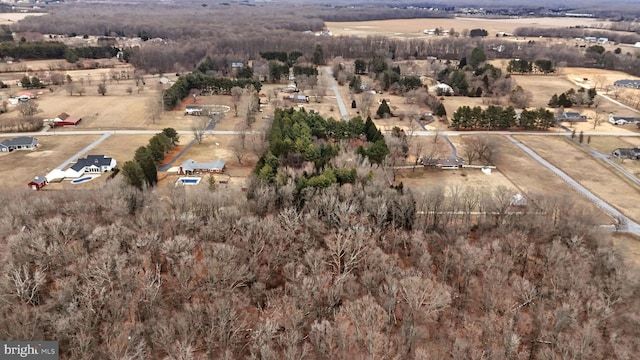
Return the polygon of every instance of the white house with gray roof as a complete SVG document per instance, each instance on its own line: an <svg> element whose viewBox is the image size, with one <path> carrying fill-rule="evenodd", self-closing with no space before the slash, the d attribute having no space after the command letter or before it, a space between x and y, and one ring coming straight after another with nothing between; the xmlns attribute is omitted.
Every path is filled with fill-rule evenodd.
<svg viewBox="0 0 640 360"><path fill-rule="evenodd" d="M65 178L78 178L87 174L99 174L113 170L116 167L117 163L115 159L101 155L89 155L85 158L78 159L77 162L65 171Z"/></svg>
<svg viewBox="0 0 640 360"><path fill-rule="evenodd" d="M187 175L201 173L223 173L225 166L225 162L222 160L216 160L212 162L198 162L194 160L189 159L182 163L179 169L179 175Z"/></svg>
<svg viewBox="0 0 640 360"><path fill-rule="evenodd" d="M22 136L23 137L18 137L4 140L0 142L0 152L10 152L14 150L35 150L38 145L38 139L34 137Z"/></svg>

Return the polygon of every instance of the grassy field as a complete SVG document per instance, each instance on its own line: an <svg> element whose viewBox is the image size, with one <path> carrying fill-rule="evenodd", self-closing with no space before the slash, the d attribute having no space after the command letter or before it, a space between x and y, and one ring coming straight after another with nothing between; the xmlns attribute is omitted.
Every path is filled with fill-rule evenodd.
<svg viewBox="0 0 640 360"><path fill-rule="evenodd" d="M582 149L563 138L551 137L517 136L518 140L528 146L545 159L566 173L597 196L603 199L629 217L635 221L640 221L640 209L637 205L637 200L640 188L632 184L603 163L595 159Z"/></svg>

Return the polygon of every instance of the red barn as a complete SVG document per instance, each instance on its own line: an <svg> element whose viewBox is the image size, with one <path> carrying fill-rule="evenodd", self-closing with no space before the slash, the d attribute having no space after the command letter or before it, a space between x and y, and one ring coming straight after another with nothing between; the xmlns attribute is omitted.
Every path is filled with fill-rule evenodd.
<svg viewBox="0 0 640 360"><path fill-rule="evenodd" d="M36 176L32 181L28 183L29 188L33 189L34 190L39 190L48 184L48 182L46 178L42 176Z"/></svg>
<svg viewBox="0 0 640 360"><path fill-rule="evenodd" d="M59 127L70 126L74 126L78 124L82 119L77 117L70 116L69 114L62 112L58 117L53 120L54 126Z"/></svg>

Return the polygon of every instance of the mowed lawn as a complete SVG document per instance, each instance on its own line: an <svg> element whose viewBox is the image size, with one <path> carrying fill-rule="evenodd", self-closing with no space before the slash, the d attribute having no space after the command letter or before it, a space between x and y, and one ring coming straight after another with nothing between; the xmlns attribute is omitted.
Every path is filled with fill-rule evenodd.
<svg viewBox="0 0 640 360"><path fill-rule="evenodd" d="M640 188L632 184L604 163L595 159L585 151L562 137L522 136L517 136L517 139L529 147L552 164L560 169L593 193L635 221L640 221L640 208L637 203L640 195Z"/></svg>
<svg viewBox="0 0 640 360"><path fill-rule="evenodd" d="M38 137L40 145L35 151L14 151L10 153L2 153L0 156L0 183L6 188L23 187L36 176L43 176L60 165L75 154L99 138L101 136L95 135L69 136L58 135L54 136L44 136Z"/></svg>

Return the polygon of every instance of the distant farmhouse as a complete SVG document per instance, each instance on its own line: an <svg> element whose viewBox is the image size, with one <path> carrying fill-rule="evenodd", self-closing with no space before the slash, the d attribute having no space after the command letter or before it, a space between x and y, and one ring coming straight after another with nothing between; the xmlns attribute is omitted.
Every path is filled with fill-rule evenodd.
<svg viewBox="0 0 640 360"><path fill-rule="evenodd" d="M614 82L613 86L618 87L632 88L636 89L640 89L640 80L622 79L624 80L618 80Z"/></svg>
<svg viewBox="0 0 640 360"><path fill-rule="evenodd" d="M34 137L23 136L4 140L0 143L0 152L10 152L16 150L35 150L38 145L38 139Z"/></svg>
<svg viewBox="0 0 640 360"><path fill-rule="evenodd" d="M636 160L640 159L640 148L617 148L619 149L615 149L612 153L613 156L620 159L631 159Z"/></svg>
<svg viewBox="0 0 640 360"><path fill-rule="evenodd" d="M82 119L79 117L74 117L64 112L62 113L52 120L53 121L53 125L57 127L72 126L76 126Z"/></svg>
<svg viewBox="0 0 640 360"><path fill-rule="evenodd" d="M570 122L587 121L587 117L577 112L565 112L560 115L558 119L559 121Z"/></svg>
<svg viewBox="0 0 640 360"><path fill-rule="evenodd" d="M616 116L612 114L609 115L609 119L608 121L612 124L617 125L636 124L640 124L640 118L636 117L628 117Z"/></svg>
<svg viewBox="0 0 640 360"><path fill-rule="evenodd" d="M456 158L434 159L426 158L422 158L421 161L422 165L426 167L435 167L439 169L448 170L459 169L463 168L464 164L464 160L460 157L454 157Z"/></svg>

